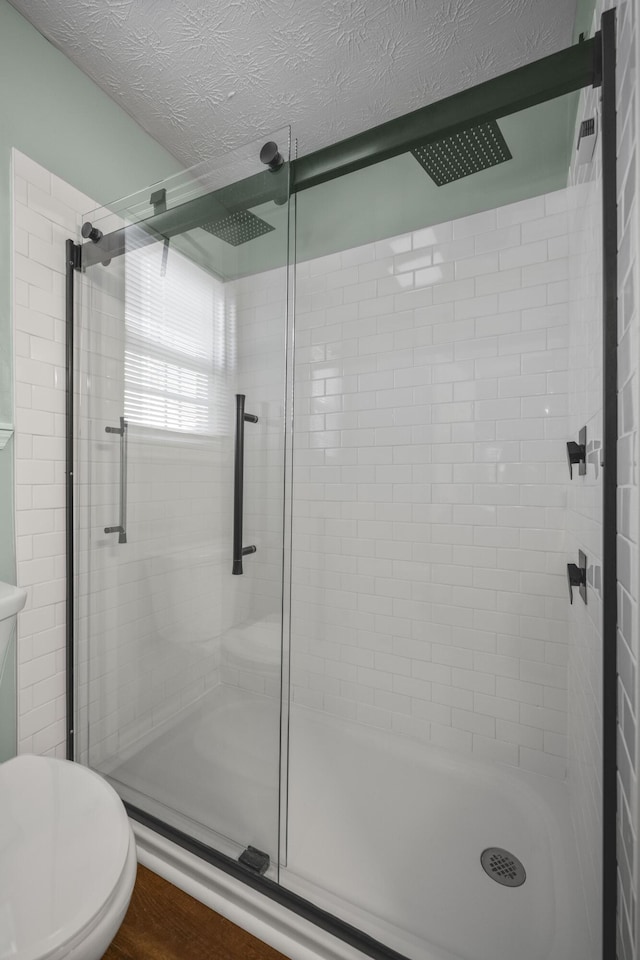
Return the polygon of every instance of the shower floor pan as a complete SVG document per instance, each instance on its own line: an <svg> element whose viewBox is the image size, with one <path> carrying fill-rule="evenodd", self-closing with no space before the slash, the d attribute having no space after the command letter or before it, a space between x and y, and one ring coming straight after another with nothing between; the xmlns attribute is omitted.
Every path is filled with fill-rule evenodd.
<svg viewBox="0 0 640 960"><path fill-rule="evenodd" d="M550 960L586 960L597 954L589 939L564 783L457 755L402 737L293 705L291 711L287 865L280 868L280 884L414 960ZM269 850L275 836L272 812L276 808L277 772L265 762L261 790L232 795L246 776L247 750L272 761L278 702L234 687L219 688L191 714L113 771L116 780L137 791L193 820L201 840L210 828ZM502 886L485 873L479 857L488 846L506 849L525 865L526 881L519 887ZM276 935L281 908L274 904L273 924L260 931L255 925L255 916L265 917L271 902L262 897L254 917L230 911L230 917L282 950L285 945ZM318 958L357 955L308 923L299 956L312 957L308 949L315 936ZM196 796L198 784L215 784L214 795ZM242 846L222 844L223 852L234 855ZM225 914L224 898L211 904ZM219 876L215 884L224 886L226 878L206 865ZM168 878L181 885L180 877L167 872ZM213 730L225 730L225 736L210 736ZM162 873L161 861L148 864ZM199 888L184 886L197 897Z"/></svg>

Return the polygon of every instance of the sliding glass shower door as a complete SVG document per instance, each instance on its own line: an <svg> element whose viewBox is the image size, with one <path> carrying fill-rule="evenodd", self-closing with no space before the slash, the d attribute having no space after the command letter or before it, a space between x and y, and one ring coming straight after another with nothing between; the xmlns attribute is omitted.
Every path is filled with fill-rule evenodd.
<svg viewBox="0 0 640 960"><path fill-rule="evenodd" d="M283 519L289 169L289 131L274 136L280 157L254 143L222 159L153 186L122 203L89 214L83 236L94 230L83 251L78 353L78 596L79 742L81 759L109 778L129 805L237 859L250 846L263 854L256 867L272 871L278 855L281 731ZM259 273L260 297L251 275Z"/></svg>

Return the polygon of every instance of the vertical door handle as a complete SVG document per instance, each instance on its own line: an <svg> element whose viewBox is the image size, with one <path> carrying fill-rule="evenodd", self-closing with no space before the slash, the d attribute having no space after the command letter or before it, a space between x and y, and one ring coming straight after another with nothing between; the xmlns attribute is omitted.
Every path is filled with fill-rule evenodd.
<svg viewBox="0 0 640 960"><path fill-rule="evenodd" d="M254 553L257 549L255 545L243 546L243 498L244 476L244 422L258 423L258 417L244 412L245 396L239 393L236 397L236 425L235 448L234 477L234 518L233 541L233 558L232 575L243 575L243 556Z"/></svg>
<svg viewBox="0 0 640 960"><path fill-rule="evenodd" d="M118 533L118 543L122 544L127 542L127 535L126 531L127 521L127 434L128 424L124 417L120 417L120 427L106 427L104 432L112 434L118 434L120 437L120 472L119 495L119 524L103 528L105 533Z"/></svg>

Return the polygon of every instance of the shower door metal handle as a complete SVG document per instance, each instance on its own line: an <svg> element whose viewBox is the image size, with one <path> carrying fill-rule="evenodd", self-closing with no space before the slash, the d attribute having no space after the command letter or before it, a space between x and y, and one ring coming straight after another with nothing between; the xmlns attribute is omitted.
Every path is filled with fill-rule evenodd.
<svg viewBox="0 0 640 960"><path fill-rule="evenodd" d="M119 524L114 526L104 527L104 533L118 533L118 543L122 544L127 542L127 534L126 530L127 522L127 434L128 424L124 417L120 417L120 427L106 427L104 432L112 434L118 434L120 437L120 473L119 496Z"/></svg>
<svg viewBox="0 0 640 960"><path fill-rule="evenodd" d="M243 556L254 553L257 549L255 545L243 546L243 498L244 476L244 422L258 423L258 417L244 412L245 395L239 393L236 397L236 426L235 449L234 478L234 518L233 541L233 558L232 575L243 575Z"/></svg>

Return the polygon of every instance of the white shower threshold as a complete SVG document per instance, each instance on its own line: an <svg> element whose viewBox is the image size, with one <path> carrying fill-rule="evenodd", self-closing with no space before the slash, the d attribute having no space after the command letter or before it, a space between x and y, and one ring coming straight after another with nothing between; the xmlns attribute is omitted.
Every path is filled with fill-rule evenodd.
<svg viewBox="0 0 640 960"><path fill-rule="evenodd" d="M417 741L293 705L291 709L287 865L278 872L281 885L413 960L587 960L595 955L595 944L590 944L565 783L451 753ZM215 910L295 960L353 960L362 954L279 904L134 821L140 861ZM184 718L178 741L167 736L156 748L153 765L141 754L138 759L145 770L145 795L162 795L162 780L170 766L169 744L197 742L200 762L213 773L221 770L228 788L234 761L245 771L251 730L259 754L268 746L269 769L274 756L263 734L273 726L264 720L280 709L276 701L229 687L205 709ZM528 874L524 884L516 888L501 886L483 872L479 855L488 846L504 847L521 860ZM212 755L207 757L201 724L213 732L225 715L225 731L237 729L240 740L210 738ZM273 834L272 817L264 818L264 792L255 797L256 836ZM180 781L187 811L193 782L183 769ZM251 800L245 796L239 805L243 820L251 817ZM129 774L137 768L135 756L125 762ZM172 803L176 800L176 778L171 779ZM272 790L276 791L277 773L272 773Z"/></svg>

